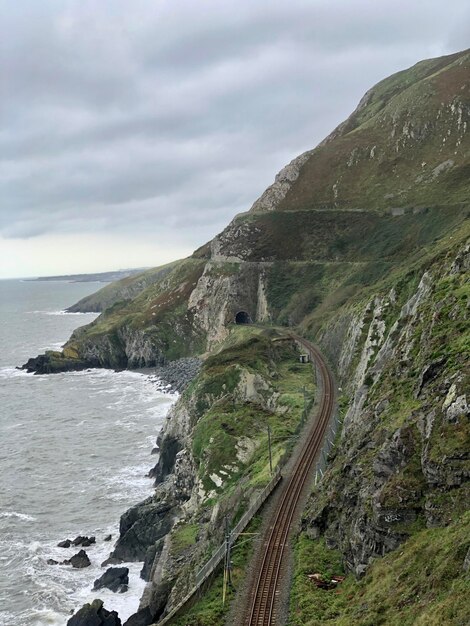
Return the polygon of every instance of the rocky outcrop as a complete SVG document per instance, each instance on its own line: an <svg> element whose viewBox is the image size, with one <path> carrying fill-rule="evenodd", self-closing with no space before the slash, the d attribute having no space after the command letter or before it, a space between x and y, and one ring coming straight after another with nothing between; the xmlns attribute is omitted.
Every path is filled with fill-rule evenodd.
<svg viewBox="0 0 470 626"><path fill-rule="evenodd" d="M308 151L300 155L294 159L277 174L275 178L275 182L269 187L265 191L255 202L250 209L252 212L261 211L274 211L287 194L293 183L298 178L300 169L308 159L312 152Z"/></svg>
<svg viewBox="0 0 470 626"><path fill-rule="evenodd" d="M115 562L144 561L147 550L168 533L172 527L175 520L174 510L178 502L168 494L165 499L160 498L158 492L157 497L153 496L128 510L121 518L120 525L120 536L108 562Z"/></svg>
<svg viewBox="0 0 470 626"><path fill-rule="evenodd" d="M76 358L65 358L62 353L49 351L44 354L31 358L24 364L19 369L25 370L29 373L42 374L47 374L58 373L68 371L81 371L93 367L93 364L85 360Z"/></svg>
<svg viewBox="0 0 470 626"><path fill-rule="evenodd" d="M86 604L74 615L67 621L67 626L121 626L121 622L116 611L107 611L103 605L103 601L96 599L90 604Z"/></svg>
<svg viewBox="0 0 470 626"><path fill-rule="evenodd" d="M235 322L237 312L245 310L252 321L266 321L269 316L265 299L264 282L264 266L256 263L241 263L247 243L243 235L236 249L227 250L225 246L229 243L235 247L237 239L229 226L228 232L224 232L212 241L212 260L206 264L204 271L189 299L188 307L193 313L195 322L204 332L209 347L223 340L228 334L228 326Z"/></svg>
<svg viewBox="0 0 470 626"><path fill-rule="evenodd" d="M91 564L90 560L86 552L82 548L78 553L74 555L69 559L63 562L67 564L71 564L73 568L81 569L82 568L89 567Z"/></svg>
<svg viewBox="0 0 470 626"><path fill-rule="evenodd" d="M111 567L100 577L94 581L93 590L97 590L103 588L107 588L114 592L124 593L128 590L129 579L128 575L129 573L129 569L125 567Z"/></svg>
<svg viewBox="0 0 470 626"><path fill-rule="evenodd" d="M77 546L88 547L91 545L96 543L96 539L95 536L84 536L78 535L71 543L72 545Z"/></svg>

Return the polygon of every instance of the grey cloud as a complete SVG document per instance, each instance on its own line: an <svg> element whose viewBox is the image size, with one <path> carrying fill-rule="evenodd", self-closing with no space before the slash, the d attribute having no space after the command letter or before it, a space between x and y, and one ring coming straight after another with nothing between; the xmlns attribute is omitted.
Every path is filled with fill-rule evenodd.
<svg viewBox="0 0 470 626"><path fill-rule="evenodd" d="M0 101L3 124L0 134L0 198L0 235L13 238L33 237L44 233L103 232L154 234L156 243L164 236L196 246L215 234L235 213L247 209L284 164L299 153L314 146L353 109L363 92L378 80L425 57L454 51L454 41L464 41L470 12L463 0L454 1L451 11L440 2L396 2L278 0L230 3L184 0L177 3L149 3L145 1L104 0L99 3L70 2L62 7L51 0L21 0L0 8L4 34L0 46L4 65L0 68L5 95Z"/></svg>

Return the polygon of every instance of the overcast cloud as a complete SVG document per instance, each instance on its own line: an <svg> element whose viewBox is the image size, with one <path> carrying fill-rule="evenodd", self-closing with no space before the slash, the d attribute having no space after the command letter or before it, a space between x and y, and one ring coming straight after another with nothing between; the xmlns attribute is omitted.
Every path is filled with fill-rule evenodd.
<svg viewBox="0 0 470 626"><path fill-rule="evenodd" d="M0 76L2 81L0 147L0 276L87 271L158 264L188 253L219 232L236 213L248 209L281 167L302 151L313 147L353 110L363 93L375 82L422 59L462 50L470 45L470 8L467 1L339 0L238 0L234 2L199 0L93 0L18 0L1 4Z"/></svg>

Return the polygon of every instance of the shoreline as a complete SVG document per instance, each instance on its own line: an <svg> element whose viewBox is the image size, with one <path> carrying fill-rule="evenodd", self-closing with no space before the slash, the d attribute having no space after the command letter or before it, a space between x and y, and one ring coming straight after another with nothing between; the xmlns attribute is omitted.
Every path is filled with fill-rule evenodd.
<svg viewBox="0 0 470 626"><path fill-rule="evenodd" d="M117 534L113 534L113 546L107 544L107 556L103 561L106 565L101 567L101 574L105 573L111 567L129 567L129 590L123 594L110 592L106 589L100 589L96 592L104 604L103 608L108 611L116 611L123 625L130 618L137 613L147 582L141 575L145 568L145 561L140 560L130 561L115 559L111 556L121 535L118 528ZM202 363L202 359L190 357L176 360L160 366L135 370L123 370L144 375L151 381L157 384L159 390L164 394L181 393L199 373ZM132 599L127 595L131 590L133 586L132 603L135 607L130 614L122 611L122 606L117 607L116 598L120 596L119 600ZM155 491L154 484L148 497L133 504L120 514L120 521L115 522L114 527L133 509L142 505L142 503L154 497ZM71 617L75 616L85 606L92 601L86 597L92 593L93 580L90 580L87 594L83 593L83 604L78 606ZM149 457L159 452L158 443L164 424L163 422L155 440L155 447L151 450ZM150 464L149 471L145 476L152 479L156 464ZM97 543L103 544L102 537ZM69 624L70 617L64 625ZM169 416L167 411L165 419ZM173 407L174 402L168 410Z"/></svg>

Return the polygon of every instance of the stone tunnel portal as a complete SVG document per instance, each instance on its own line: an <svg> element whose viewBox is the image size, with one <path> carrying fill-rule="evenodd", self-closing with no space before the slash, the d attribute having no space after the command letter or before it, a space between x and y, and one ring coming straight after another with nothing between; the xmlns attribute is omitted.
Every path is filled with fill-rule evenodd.
<svg viewBox="0 0 470 626"><path fill-rule="evenodd" d="M236 313L235 319L235 323L238 324L249 324L251 323L251 319L249 315L246 311L240 311Z"/></svg>

